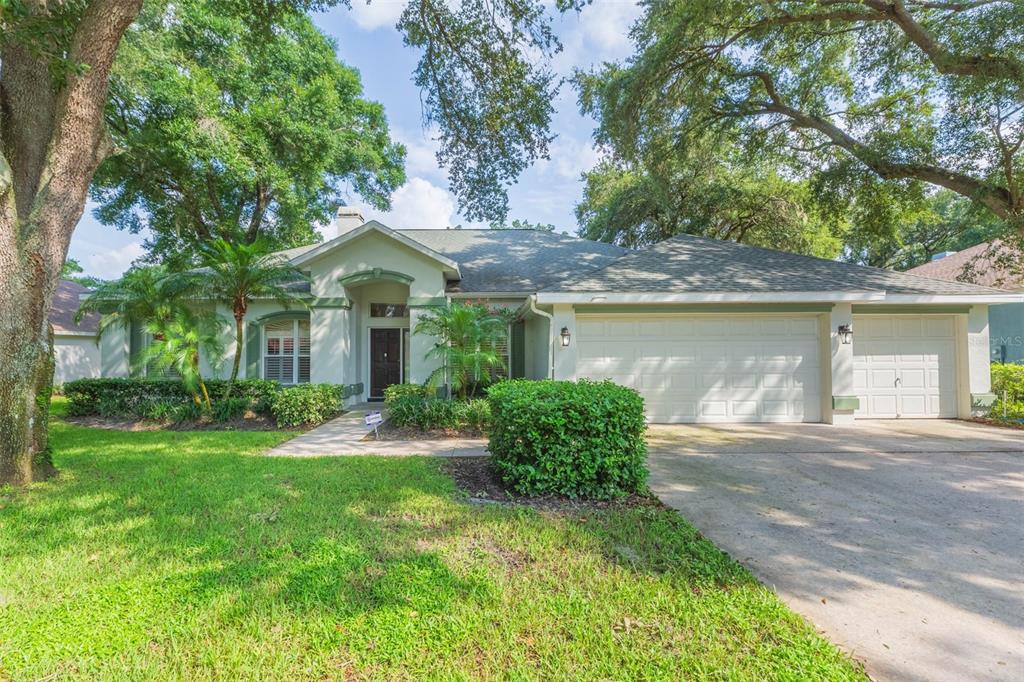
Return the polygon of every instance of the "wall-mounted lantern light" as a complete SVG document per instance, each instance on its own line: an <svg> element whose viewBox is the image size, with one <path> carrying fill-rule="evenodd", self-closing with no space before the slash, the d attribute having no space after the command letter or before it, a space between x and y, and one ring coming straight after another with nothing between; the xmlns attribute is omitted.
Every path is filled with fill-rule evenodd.
<svg viewBox="0 0 1024 682"><path fill-rule="evenodd" d="M837 332L842 344L847 345L852 343L853 330L851 325L847 324L838 325Z"/></svg>
<svg viewBox="0 0 1024 682"><path fill-rule="evenodd" d="M570 345L570 340L571 336L569 331L567 327L563 327L560 333L561 341L561 345L564 349Z"/></svg>

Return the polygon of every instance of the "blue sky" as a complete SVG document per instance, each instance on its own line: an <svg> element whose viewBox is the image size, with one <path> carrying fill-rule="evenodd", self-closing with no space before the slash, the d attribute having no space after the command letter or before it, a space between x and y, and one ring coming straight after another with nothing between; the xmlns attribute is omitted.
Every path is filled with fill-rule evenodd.
<svg viewBox="0 0 1024 682"><path fill-rule="evenodd" d="M319 27L337 41L339 59L360 71L366 97L384 104L393 138L406 145L408 152L406 167L408 181L392 196L392 211L385 213L360 205L359 197L353 194L348 203L362 208L364 217L377 219L395 228L438 228L459 224L469 228L475 225L459 215L453 196L448 191L445 171L436 165L431 130L424 129L419 91L411 80L419 51L404 47L394 25L405 4L401 1L375 0L367 6L362 0L353 0L353 9L339 8L314 17ZM590 137L595 123L579 114L574 90L566 84L556 101L553 132L558 135L551 148L551 160L534 164L510 191L510 217L552 224L560 231L575 232L573 208L583 192L579 176L599 159ZM554 66L561 75L568 75L573 67L585 68L602 61L624 58L631 52L627 34L640 9L632 2L598 0L580 14L571 13L554 19L565 50L556 57ZM69 256L77 259L89 274L107 278L116 277L143 253L142 237L97 224L89 206L73 237Z"/></svg>

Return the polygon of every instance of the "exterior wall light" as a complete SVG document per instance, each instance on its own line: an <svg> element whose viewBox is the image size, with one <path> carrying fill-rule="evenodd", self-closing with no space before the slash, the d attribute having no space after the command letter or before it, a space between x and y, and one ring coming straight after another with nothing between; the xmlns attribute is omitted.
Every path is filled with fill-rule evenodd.
<svg viewBox="0 0 1024 682"><path fill-rule="evenodd" d="M837 331L842 344L847 345L852 343L853 330L851 325L847 324L842 324L838 326Z"/></svg>
<svg viewBox="0 0 1024 682"><path fill-rule="evenodd" d="M560 332L561 342L561 346L564 348L568 347L570 344L571 335L567 327L563 327Z"/></svg>

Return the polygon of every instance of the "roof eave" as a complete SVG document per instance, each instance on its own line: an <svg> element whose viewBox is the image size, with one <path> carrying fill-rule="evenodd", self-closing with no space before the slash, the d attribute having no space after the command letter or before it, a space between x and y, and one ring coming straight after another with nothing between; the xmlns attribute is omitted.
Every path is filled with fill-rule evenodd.
<svg viewBox="0 0 1024 682"><path fill-rule="evenodd" d="M371 220L356 228L322 244L292 259L291 264L297 267L302 265L322 256L338 247L371 231L375 231L387 236L437 262L445 267L445 274L452 279L461 279L461 273L457 262L417 241L376 221Z"/></svg>
<svg viewBox="0 0 1024 682"><path fill-rule="evenodd" d="M882 291L812 291L808 292L700 292L678 293L648 292L538 292L536 301L543 304L618 303L778 303L815 303L866 302L886 304L995 304L1024 302L1024 294L1004 293L986 293L929 295L923 294L888 294Z"/></svg>

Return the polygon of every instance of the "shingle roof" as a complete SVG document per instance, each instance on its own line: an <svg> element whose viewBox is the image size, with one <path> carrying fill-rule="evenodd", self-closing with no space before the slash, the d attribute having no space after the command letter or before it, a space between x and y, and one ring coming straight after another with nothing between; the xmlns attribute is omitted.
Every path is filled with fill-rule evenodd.
<svg viewBox="0 0 1024 682"><path fill-rule="evenodd" d="M80 324L74 324L74 317L80 305L79 294L88 293L89 289L75 282L66 280L60 280L54 294L53 301L49 315L49 320L57 334L64 332L86 332L96 334L99 327L100 317L99 313L90 313L84 316Z"/></svg>
<svg viewBox="0 0 1024 682"><path fill-rule="evenodd" d="M850 264L689 235L680 235L641 251L628 253L604 268L550 285L544 290L567 292L745 292L876 291L897 294L944 295L1002 293L997 290L968 284L931 279L910 274Z"/></svg>
<svg viewBox="0 0 1024 682"><path fill-rule="evenodd" d="M630 251L614 245L591 241L559 233L531 230L494 230L490 229L440 230L400 230L400 232L458 262L463 279L450 290L457 292L533 292L583 272L588 272L607 265Z"/></svg>
<svg viewBox="0 0 1024 682"><path fill-rule="evenodd" d="M972 282L979 285L990 286L998 286L1003 289L1015 291L1024 289L1024 276L1015 276L993 265L991 258L983 257L991 246L999 247L999 239L992 242L985 242L942 258L908 270L907 273L948 281L958 281L966 265L973 262L972 269Z"/></svg>
<svg viewBox="0 0 1024 682"><path fill-rule="evenodd" d="M459 229L455 230L427 229L395 230L457 262L463 279L452 284L449 291L466 293L513 292L532 293L548 285L578 274L605 266L630 251L614 245L582 239L564 234L532 230ZM277 252L289 259L293 259L320 245L314 244Z"/></svg>

